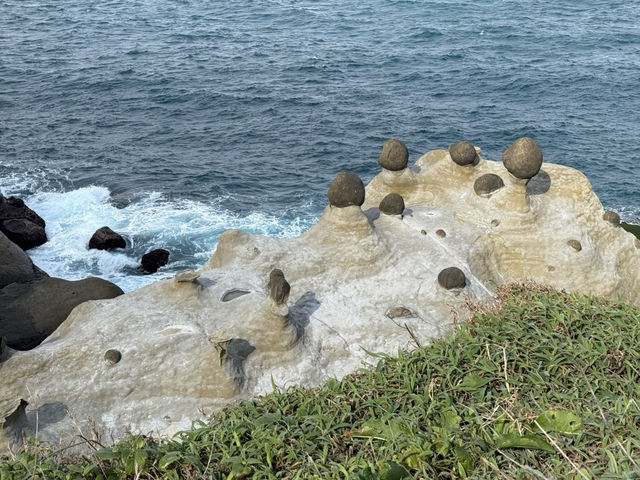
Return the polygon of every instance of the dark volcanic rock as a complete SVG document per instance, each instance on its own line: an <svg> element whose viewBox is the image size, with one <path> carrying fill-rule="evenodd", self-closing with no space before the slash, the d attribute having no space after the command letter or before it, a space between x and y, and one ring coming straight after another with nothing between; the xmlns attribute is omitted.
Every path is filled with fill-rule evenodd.
<svg viewBox="0 0 640 480"><path fill-rule="evenodd" d="M522 137L514 142L503 154L503 163L506 169L515 177L522 179L529 179L535 176L540 170L543 160L543 154L541 149L537 142L530 138L526 137Z"/></svg>
<svg viewBox="0 0 640 480"><path fill-rule="evenodd" d="M116 364L117 363L121 360L122 356L121 352L120 351L114 349L110 349L105 352L104 357L105 361L112 364Z"/></svg>
<svg viewBox="0 0 640 480"><path fill-rule="evenodd" d="M2 336L0 336L0 361L4 360L3 359L4 354L6 350L7 345L7 341L6 337Z"/></svg>
<svg viewBox="0 0 640 480"><path fill-rule="evenodd" d="M450 145L448 150L452 160L457 164L461 166L471 165L475 160L477 155L474 147L470 142L463 141Z"/></svg>
<svg viewBox="0 0 640 480"><path fill-rule="evenodd" d="M169 258L170 254L167 250L163 249L155 249L143 255L141 262L142 269L150 273L154 273L161 267L167 265Z"/></svg>
<svg viewBox="0 0 640 480"><path fill-rule="evenodd" d="M438 277L438 282L442 287L446 289L461 288L465 287L466 283L466 278L463 272L459 268L455 267L450 267L441 271Z"/></svg>
<svg viewBox="0 0 640 480"><path fill-rule="evenodd" d="M400 215L404 211L405 207L404 201L402 196L398 194L394 193L390 193L380 202L379 206L379 210L383 213L389 215Z"/></svg>
<svg viewBox="0 0 640 480"><path fill-rule="evenodd" d="M290 292L290 285L286 280L281 269L275 269L270 273L270 277L268 285L269 294L272 300L278 305L286 303Z"/></svg>
<svg viewBox="0 0 640 480"><path fill-rule="evenodd" d="M384 145L378 160L378 163L384 168L391 171L400 171L407 167L409 154L406 145L402 141L395 139L389 139Z"/></svg>
<svg viewBox="0 0 640 480"><path fill-rule="evenodd" d="M365 189L362 180L355 174L348 172L340 172L336 177L329 188L328 195L329 201L332 206L341 208L353 205L360 206L364 203L365 195Z"/></svg>
<svg viewBox="0 0 640 480"><path fill-rule="evenodd" d="M484 174L477 179L474 183L474 190L477 195L483 195L492 193L500 188L504 187L504 183L501 177L497 175L493 174Z"/></svg>
<svg viewBox="0 0 640 480"><path fill-rule="evenodd" d="M28 255L17 245L11 241L0 231L0 289L14 282L23 283L32 281L47 277L47 274L34 265Z"/></svg>
<svg viewBox="0 0 640 480"><path fill-rule="evenodd" d="M45 230L45 221L32 210L25 205L23 200L15 197L6 198L0 194L0 231L4 233L7 237L21 248L25 250L41 245L47 241Z"/></svg>
<svg viewBox="0 0 640 480"><path fill-rule="evenodd" d="M621 220L620 221L620 216L616 213L612 211L606 211L603 216L604 220L609 222L616 227L621 225L620 224Z"/></svg>
<svg viewBox="0 0 640 480"><path fill-rule="evenodd" d="M94 233L89 242L89 249L107 250L111 250L119 248L126 248L126 243L123 237L111 229L107 225L99 229Z"/></svg>
<svg viewBox="0 0 640 480"><path fill-rule="evenodd" d="M7 339L8 346L20 350L28 350L38 345L62 323L76 306L88 300L113 298L123 293L121 289L115 285L99 278L89 278L77 281L68 281L57 278L46 278L30 283L13 283L0 290L0 330Z"/></svg>

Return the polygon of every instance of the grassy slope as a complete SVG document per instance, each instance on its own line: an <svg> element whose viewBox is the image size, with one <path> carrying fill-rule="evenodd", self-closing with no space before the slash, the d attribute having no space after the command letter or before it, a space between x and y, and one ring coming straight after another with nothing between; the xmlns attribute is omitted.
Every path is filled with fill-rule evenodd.
<svg viewBox="0 0 640 480"><path fill-rule="evenodd" d="M640 360L640 309L591 297L565 294L530 285L502 288L496 308L482 311L454 333L426 348L381 359L374 369L364 370L315 390L290 389L232 407L215 416L209 425L197 424L174 441L158 443L146 437L133 437L83 458L59 459L33 445L17 458L0 465L0 479L17 478L360 478L364 479L429 478L640 478Z"/></svg>

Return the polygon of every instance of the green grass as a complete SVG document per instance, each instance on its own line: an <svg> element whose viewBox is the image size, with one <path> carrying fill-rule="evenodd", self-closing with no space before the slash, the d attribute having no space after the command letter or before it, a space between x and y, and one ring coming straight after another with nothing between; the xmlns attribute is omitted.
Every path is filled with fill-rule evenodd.
<svg viewBox="0 0 640 480"><path fill-rule="evenodd" d="M636 225L630 224L623 222L621 222L621 227L625 230L631 233L636 236L636 238L640 239L640 225Z"/></svg>
<svg viewBox="0 0 640 480"><path fill-rule="evenodd" d="M274 478L435 479L472 478L501 479L550 478L601 479L640 479L640 309L594 297L567 294L532 285L501 288L496 305L477 314L451 334L429 346L396 357L380 356L376 367L363 370L314 390L293 388L230 407L172 440L158 441L140 435L82 457L64 458L34 444L20 455L0 465L0 478L95 479L143 478L194 479Z"/></svg>

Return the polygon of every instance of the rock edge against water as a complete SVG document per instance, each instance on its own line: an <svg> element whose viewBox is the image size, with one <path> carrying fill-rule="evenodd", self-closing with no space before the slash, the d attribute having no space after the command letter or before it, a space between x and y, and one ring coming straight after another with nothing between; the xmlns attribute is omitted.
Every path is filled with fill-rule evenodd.
<svg viewBox="0 0 640 480"><path fill-rule="evenodd" d="M396 141L381 156L382 172L367 185L363 200L359 181L347 174L318 223L298 238L276 239L230 230L222 234L216 253L199 272L180 272L175 280L161 281L117 298L82 303L40 346L24 353L8 349L0 366L0 449L18 448L23 435L33 435L37 417L39 440L68 444L81 431L89 438L97 431L101 441L115 441L126 433L167 434L190 427L192 421L230 402L269 392L273 386L315 386L333 377L340 378L367 362L376 363L366 352L394 352L445 334L456 318L464 318L469 301L488 301L497 287L508 282L530 280L571 291L623 298L640 304L640 243L606 214L585 176L574 169L537 161L542 159L531 142L505 156L505 164L484 159L476 146L476 156L464 145L464 159L453 159L447 149L428 152L408 169L402 145ZM403 215L380 214L380 204L391 192L403 198ZM487 174L499 176L504 186L496 181L476 194L476 180Z"/></svg>

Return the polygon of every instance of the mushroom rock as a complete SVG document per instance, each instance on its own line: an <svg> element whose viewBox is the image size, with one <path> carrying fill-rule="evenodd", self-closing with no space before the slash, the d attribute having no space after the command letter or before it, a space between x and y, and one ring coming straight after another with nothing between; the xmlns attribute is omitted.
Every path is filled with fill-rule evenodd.
<svg viewBox="0 0 640 480"><path fill-rule="evenodd" d="M409 155L407 147L402 141L395 139L389 139L383 146L382 151L377 162L385 169L391 171L401 171L407 167Z"/></svg>
<svg viewBox="0 0 640 480"><path fill-rule="evenodd" d="M455 267L449 267L442 270L438 275L438 282L444 289L464 288L466 284L466 277L463 272L459 268Z"/></svg>
<svg viewBox="0 0 640 480"><path fill-rule="evenodd" d="M279 269L275 269L271 272L268 285L269 295L274 302L278 305L285 304L290 294L290 286L284 276L283 271Z"/></svg>
<svg viewBox="0 0 640 480"><path fill-rule="evenodd" d="M155 273L161 267L167 265L169 258L170 254L167 250L163 249L155 249L145 254L144 254L141 260L141 266L143 270L149 273Z"/></svg>
<svg viewBox="0 0 640 480"><path fill-rule="evenodd" d="M11 197L7 198L0 194L0 231L4 233L7 237L21 248L25 250L44 244L47 240L45 229L45 221L35 212L26 206L23 200L15 197Z"/></svg>
<svg viewBox="0 0 640 480"><path fill-rule="evenodd" d="M350 206L360 206L364 203L365 195L365 190L362 180L355 174L348 172L340 172L332 183L328 192L328 196L331 206L342 208Z"/></svg>
<svg viewBox="0 0 640 480"><path fill-rule="evenodd" d="M474 146L470 143L466 141L451 144L448 150L452 161L458 165L463 166L471 165L477 159L477 154Z"/></svg>
<svg viewBox="0 0 640 480"><path fill-rule="evenodd" d="M537 142L530 138L526 137L522 137L514 142L503 154L503 163L505 167L515 178L527 180L535 176L540 170L543 160L543 154L541 149Z"/></svg>
<svg viewBox="0 0 640 480"><path fill-rule="evenodd" d="M474 190L477 195L488 195L505 186L505 185L502 179L499 175L489 173L481 176L475 181L473 186Z"/></svg>
<svg viewBox="0 0 640 480"><path fill-rule="evenodd" d="M379 208L381 212L387 215L401 215L405 209L405 205L402 196L396 193L389 193L380 203Z"/></svg>
<svg viewBox="0 0 640 480"><path fill-rule="evenodd" d="M618 214L612 211L608 211L603 214L603 219L611 224L616 227L620 226L620 221L621 223L620 217Z"/></svg>
<svg viewBox="0 0 640 480"><path fill-rule="evenodd" d="M126 248L126 243L123 237L107 226L103 226L97 230L92 236L89 242L89 249L107 250L111 250L119 248Z"/></svg>
<svg viewBox="0 0 640 480"><path fill-rule="evenodd" d="M228 403L273 391L273 385L314 387L331 378L340 378L371 361L365 351L392 353L415 344L409 332L423 345L453 328L454 312L462 319L468 314L468 302L489 301L498 286L515 281L533 281L565 290L625 299L640 305L640 254L633 235L602 220L603 208L585 176L572 168L546 163L543 170L550 177L546 191L531 196L527 212L511 208L517 177L505 176L503 163L484 159L468 170L453 163L445 149L424 154L412 169L405 169L397 178L412 174L413 189L401 190L385 180L395 173L383 169L357 197L366 201L347 201L345 207L327 206L317 224L298 237L277 239L233 230L223 233L213 257L199 270L197 289L169 278L112 299L81 302L48 338L30 351L13 351L0 365L0 403L23 399L34 409L58 402L64 404L70 415L40 426L38 440L65 445L74 441L79 429L87 435L94 429L105 438L119 439L128 432L170 435ZM399 193L411 207L412 215L395 222L374 209L388 193ZM490 201L474 192L476 178L486 174L500 175L506 185L493 193ZM277 303L265 290L266 280L277 265L287 276L275 273L283 293L285 280L290 286L289 295L275 295L286 303ZM123 355L118 365L104 361L105 351L115 348ZM443 284L465 289L462 296L439 286L436 277L448 270ZM566 244L568 239L580 239L581 253ZM438 237L437 230L447 231L446 239Z"/></svg>

